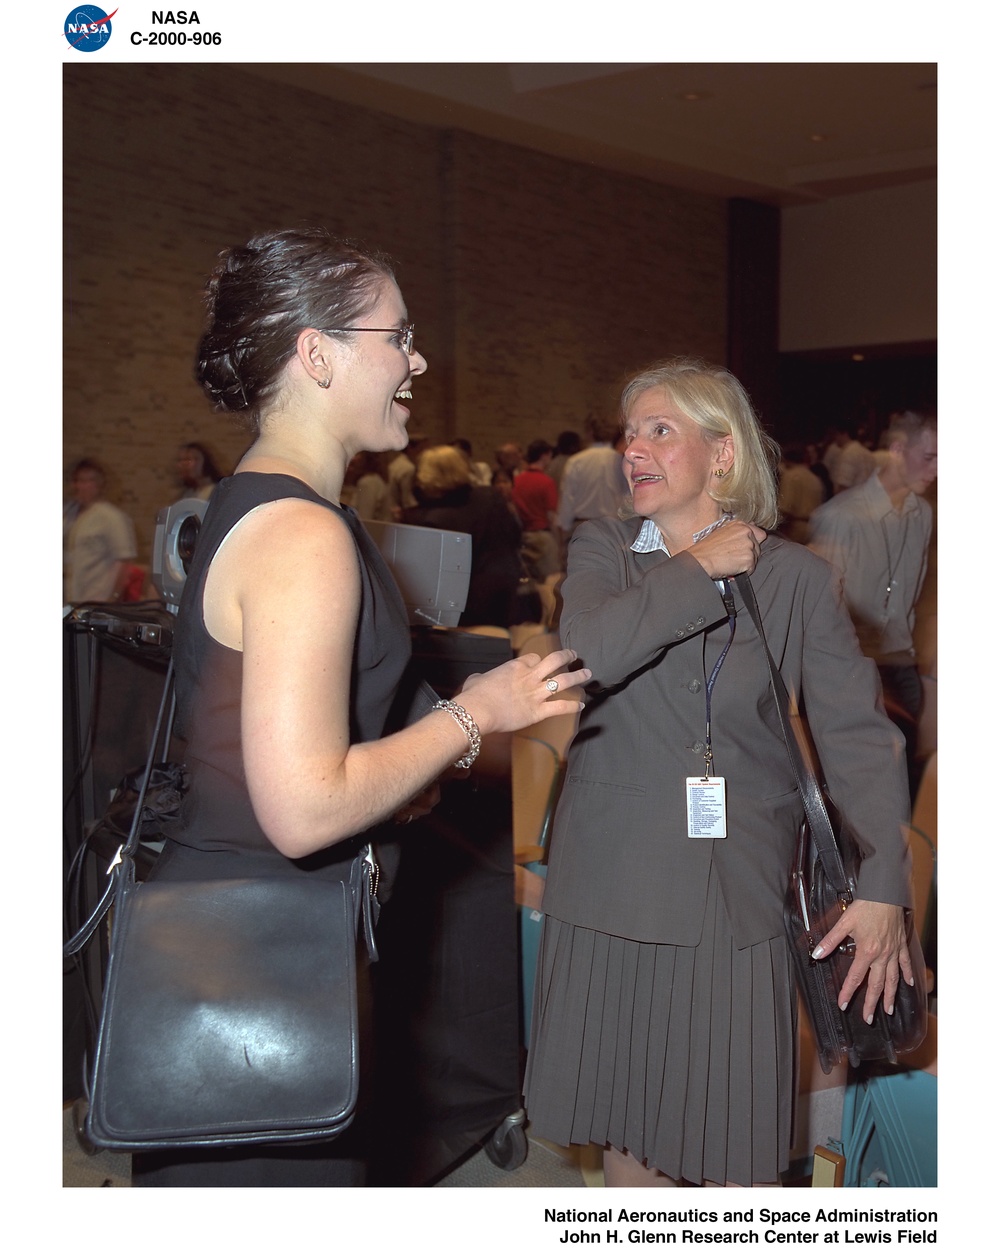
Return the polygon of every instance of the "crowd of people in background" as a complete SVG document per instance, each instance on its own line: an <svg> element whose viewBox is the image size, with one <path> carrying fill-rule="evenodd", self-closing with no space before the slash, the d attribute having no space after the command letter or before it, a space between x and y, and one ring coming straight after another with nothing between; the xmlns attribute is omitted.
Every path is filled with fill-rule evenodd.
<svg viewBox="0 0 1000 1250"><path fill-rule="evenodd" d="M507 626L522 619L524 580L554 587L565 572L568 540L581 520L619 515L627 499L618 419L594 413L584 421L584 433L570 429L526 444L508 441L494 448L491 462L476 457L471 442L463 437L438 442L413 429L406 449L397 453L360 452L349 463L341 499L365 521L395 522L472 533L473 563L469 599L461 624ZM919 685L913 641L914 610L926 573L932 523L931 509L922 497L936 475L936 423L925 414L895 413L877 441L843 423L829 429L821 443L789 441L782 445L778 485L781 536L811 547L838 568L863 647L879 666L890 705L913 743L913 726L919 713ZM137 601L152 594L146 570L138 564L134 520L104 497L107 474L99 462L87 457L71 469L71 496L64 507L64 602ZM206 443L194 441L178 447L174 502L188 498L207 500L224 473Z"/></svg>
<svg viewBox="0 0 1000 1250"><path fill-rule="evenodd" d="M622 465L621 431L616 418L592 413L582 433L571 429L526 444L508 441L494 448L491 462L476 457L471 442L463 437L438 442L413 429L406 449L397 453L360 452L349 463L340 502L353 508L363 521L394 522L471 533L474 542L468 601L459 625L508 627L525 622L525 604L540 605L546 628L558 628L556 588L566 572L568 540L581 520L622 515L628 496ZM926 577L933 522L932 509L923 497L938 472L936 419L926 413L891 413L877 439L845 422L832 426L820 442L788 441L782 444L778 475L779 534L818 553L837 568L862 649L879 666L887 708L906 736L911 789L918 781L917 740L923 692L914 638L916 607ZM87 457L73 465L64 516L64 604L134 602L155 597L147 566L138 563L135 524L128 514L105 497L107 475L99 460ZM207 500L224 473L207 444L193 440L177 448L175 494L165 504L192 498ZM541 590L526 600L526 583Z"/></svg>

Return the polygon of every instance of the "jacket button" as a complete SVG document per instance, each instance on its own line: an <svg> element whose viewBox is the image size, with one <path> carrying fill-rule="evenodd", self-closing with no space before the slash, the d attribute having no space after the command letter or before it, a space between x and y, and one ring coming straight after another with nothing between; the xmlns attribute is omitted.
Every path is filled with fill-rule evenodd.
<svg viewBox="0 0 1000 1250"><path fill-rule="evenodd" d="M697 623L700 626L705 624L705 618L703 617L699 617Z"/></svg>
<svg viewBox="0 0 1000 1250"><path fill-rule="evenodd" d="M680 629L675 632L675 636L678 640L685 636L685 631Z"/></svg>
<svg viewBox="0 0 1000 1250"><path fill-rule="evenodd" d="M694 622L689 622L687 625L687 629L689 632L693 632L695 628Z"/></svg>
<svg viewBox="0 0 1000 1250"><path fill-rule="evenodd" d="M702 685L698 679L692 679L687 686L688 691L692 693L697 693L701 691Z"/></svg>

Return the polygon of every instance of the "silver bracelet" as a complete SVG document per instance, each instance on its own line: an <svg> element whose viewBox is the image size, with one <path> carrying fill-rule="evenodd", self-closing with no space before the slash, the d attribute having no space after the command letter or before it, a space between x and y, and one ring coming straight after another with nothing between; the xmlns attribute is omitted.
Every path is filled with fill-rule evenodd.
<svg viewBox="0 0 1000 1250"><path fill-rule="evenodd" d="M464 707L450 700L440 700L432 706L431 710L443 710L449 713L466 734L469 742L469 751L456 762L455 767L468 769L478 756L481 745L481 735L478 727L472 717Z"/></svg>

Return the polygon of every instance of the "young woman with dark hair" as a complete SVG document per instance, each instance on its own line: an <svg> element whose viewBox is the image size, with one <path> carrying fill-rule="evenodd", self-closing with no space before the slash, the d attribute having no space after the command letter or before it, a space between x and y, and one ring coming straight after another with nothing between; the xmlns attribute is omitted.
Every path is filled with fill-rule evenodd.
<svg viewBox="0 0 1000 1250"><path fill-rule="evenodd" d="M384 256L334 239L321 229L268 233L224 253L209 285L208 325L198 352L197 377L217 406L246 416L258 435L232 476L219 482L209 504L182 597L174 643L179 727L187 740L188 792L156 871L176 879L225 879L307 872L346 879L360 841L378 841L380 825L397 826L428 810L426 794L447 768L472 764L482 734L517 729L581 705L552 699L553 692L580 685L590 674L562 671L576 657L565 649L546 659L523 657L469 679L454 702L400 708L398 696L411 651L407 615L393 578L355 513L338 505L347 464L359 451L398 451L406 446L411 386L426 370L402 296ZM318 1186L364 1183L363 1113L332 1146L276 1149L175 1150L134 1155L134 1184L165 1186Z"/></svg>

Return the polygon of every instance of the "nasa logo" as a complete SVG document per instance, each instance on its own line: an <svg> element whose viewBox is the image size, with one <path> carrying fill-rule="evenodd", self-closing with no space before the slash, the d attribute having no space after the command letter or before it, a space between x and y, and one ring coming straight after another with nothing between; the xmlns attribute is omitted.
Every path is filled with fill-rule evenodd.
<svg viewBox="0 0 1000 1250"><path fill-rule="evenodd" d="M64 33L70 47L82 52L94 52L104 47L109 40L112 32L111 19L117 12L117 8L109 15L94 5L80 5L67 15L64 25Z"/></svg>

